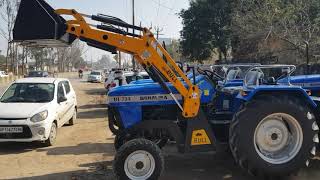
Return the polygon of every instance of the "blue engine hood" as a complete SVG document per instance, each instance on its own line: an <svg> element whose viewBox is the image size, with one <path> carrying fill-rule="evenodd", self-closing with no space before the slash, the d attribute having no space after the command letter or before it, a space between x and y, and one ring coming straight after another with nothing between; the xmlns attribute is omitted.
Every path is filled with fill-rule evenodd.
<svg viewBox="0 0 320 180"><path fill-rule="evenodd" d="M169 94L157 83L139 83L137 84L130 84L117 87L110 90L108 94L109 97L126 96L135 96L165 94ZM196 83L198 86L200 90L201 96L201 102L206 103L204 102L209 102L212 98L214 94L215 90L213 86L203 75L200 75L196 77ZM172 84L168 82L167 85L169 87L173 94L180 94L177 90ZM185 83L183 84L187 87Z"/></svg>
<svg viewBox="0 0 320 180"><path fill-rule="evenodd" d="M318 75L306 75L290 76L289 79L291 84L298 86L303 86L301 87L306 88L312 90L316 90L320 89L320 75L316 74ZM288 78L284 78L277 81L280 83L286 83L288 80Z"/></svg>
<svg viewBox="0 0 320 180"><path fill-rule="evenodd" d="M157 83L143 83L139 84L133 84L125 85L114 88L109 91L108 96L126 96L141 95L160 94L166 94L166 91ZM167 83L168 87L170 88L173 93L178 93L174 86L170 83Z"/></svg>
<svg viewBox="0 0 320 180"><path fill-rule="evenodd" d="M149 83L153 83L155 82L151 79L142 79L134 81L133 81L128 84L140 84Z"/></svg>
<svg viewBox="0 0 320 180"><path fill-rule="evenodd" d="M127 85L119 86L110 90L108 94L108 96L126 96L141 95L160 94L167 94L167 92L157 83L153 82L153 80L146 79L148 80L139 80L134 82ZM173 93L173 94L177 94L178 92L174 86L171 83L167 82L167 86L170 88ZM196 77L196 84L197 84L204 80L206 78L202 75L200 75ZM186 87L187 85L183 82Z"/></svg>

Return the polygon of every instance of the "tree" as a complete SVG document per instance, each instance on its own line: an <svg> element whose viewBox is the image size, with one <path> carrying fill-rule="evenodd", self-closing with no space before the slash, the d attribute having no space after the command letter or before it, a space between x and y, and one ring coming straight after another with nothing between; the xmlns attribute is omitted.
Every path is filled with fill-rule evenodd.
<svg viewBox="0 0 320 180"><path fill-rule="evenodd" d="M107 55L102 55L100 59L96 62L93 64L95 65L93 65L95 69L102 69L106 68L110 69L116 67L117 67L117 63L116 60Z"/></svg>
<svg viewBox="0 0 320 180"><path fill-rule="evenodd" d="M183 29L181 33L182 40L181 41L182 54L191 60L196 60L200 61L208 59L214 51L215 47L218 51L219 55L219 59L226 58L227 56L227 52L230 47L230 41L231 5L231 0L193 0L195 1L190 1L190 5L189 9L180 11L180 15L182 19Z"/></svg>
<svg viewBox="0 0 320 180"><path fill-rule="evenodd" d="M46 62L50 51L53 51L50 49L46 48L42 48L32 47L34 48L30 48L30 52L31 58L35 60L35 66L36 70L44 70L44 66Z"/></svg>
<svg viewBox="0 0 320 180"><path fill-rule="evenodd" d="M76 40L70 47L60 48L56 48L57 61L56 63L58 66L58 70L61 72L68 71L72 70L69 68L77 68L77 69L82 66L86 65L82 56L88 49L85 50L85 48L84 43L83 43L78 40Z"/></svg>
<svg viewBox="0 0 320 180"><path fill-rule="evenodd" d="M7 40L7 44L6 61L6 69L8 69L8 63L9 57L11 60L11 70L13 69L14 63L14 58L17 57L17 44L10 43L12 40L12 34L15 20L19 5L20 1L21 0L0 0L0 17L2 21L6 23L4 27L0 25L0 34L3 38Z"/></svg>
<svg viewBox="0 0 320 180"><path fill-rule="evenodd" d="M6 63L5 62L6 57L5 56L0 54L0 66Z"/></svg>
<svg viewBox="0 0 320 180"><path fill-rule="evenodd" d="M181 61L182 59L180 51L181 47L180 49L180 42L177 40L172 40L171 44L167 45L166 44L166 49L167 51L170 55L175 61Z"/></svg>
<svg viewBox="0 0 320 180"><path fill-rule="evenodd" d="M303 0L236 0L233 7L233 33L238 39L237 43L233 44L233 47L245 47L242 43L248 40L246 44L253 43L249 39L256 38L256 48L250 51L255 51L261 54L269 53L274 54L274 52L285 51L287 55L294 53L298 55L302 59L304 58L308 62L313 55L317 54L319 50L320 40L319 38L320 22L319 14L320 10L320 2L316 0L311 0L307 2ZM270 42L275 43L282 43L281 48L276 48L272 49ZM245 52L240 48L240 52ZM268 46L260 46L264 44Z"/></svg>

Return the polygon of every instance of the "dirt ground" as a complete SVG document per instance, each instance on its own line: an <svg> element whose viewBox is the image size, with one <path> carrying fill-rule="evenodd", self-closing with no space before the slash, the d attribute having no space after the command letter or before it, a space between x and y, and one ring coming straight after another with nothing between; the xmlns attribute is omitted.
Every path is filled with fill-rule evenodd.
<svg viewBox="0 0 320 180"><path fill-rule="evenodd" d="M112 168L112 162L114 157L115 151L113 147L113 137L107 126L107 110L104 104L106 98L102 84L92 84L76 79L72 79L71 81L77 93L79 110L77 123L73 126L65 126L59 129L57 143L54 147L45 147L40 143L0 143L0 179L20 179L25 180L30 179L41 180L45 179L60 180L77 180L114 179ZM176 154L171 144L164 149L165 159L165 169L161 179L166 180L175 180L179 178L186 180L253 180L256 178L249 177L238 168L228 154L203 153L197 154ZM291 180L313 180L320 179L320 165L319 161L312 161L310 167L299 172L297 176L288 177Z"/></svg>

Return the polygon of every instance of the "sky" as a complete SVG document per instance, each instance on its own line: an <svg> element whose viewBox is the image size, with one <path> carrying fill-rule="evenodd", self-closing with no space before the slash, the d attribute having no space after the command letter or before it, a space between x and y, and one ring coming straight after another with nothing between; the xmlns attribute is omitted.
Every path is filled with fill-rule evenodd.
<svg viewBox="0 0 320 180"><path fill-rule="evenodd" d="M163 29L160 37L165 38L173 38L177 39L181 36L179 32L182 28L181 20L177 14L183 9L188 8L189 4L189 0L135 0L135 22L139 25L141 21L142 26L146 27L150 27L152 24L152 27L158 26ZM95 14L100 13L114 16L120 18L129 23L132 23L132 0L46 0L54 9L61 8L66 8L75 9L79 12L87 14ZM95 60L101 56L107 52L93 48L89 48L89 50L84 54L84 58L89 61L91 57ZM2 55L6 47L6 41L0 36L0 50L2 50ZM1 25L3 25L3 21L0 20Z"/></svg>

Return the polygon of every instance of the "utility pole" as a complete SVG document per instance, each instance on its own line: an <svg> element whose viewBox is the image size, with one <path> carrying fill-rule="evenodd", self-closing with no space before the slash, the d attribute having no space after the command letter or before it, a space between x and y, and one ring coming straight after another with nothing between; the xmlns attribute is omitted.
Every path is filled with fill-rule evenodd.
<svg viewBox="0 0 320 180"><path fill-rule="evenodd" d="M158 26L155 27L156 37L157 41L158 40L160 35L164 35L163 34L159 34L163 31L163 28L161 28Z"/></svg>
<svg viewBox="0 0 320 180"><path fill-rule="evenodd" d="M121 63L122 65L121 58L121 51L120 52L119 50L118 55L119 68L121 68Z"/></svg>
<svg viewBox="0 0 320 180"><path fill-rule="evenodd" d="M134 0L132 0L132 17L133 27L135 24L135 5ZM134 71L136 69L135 65L136 66L134 58L134 55L132 55L132 63L133 69ZM135 29L133 29L133 34L135 34Z"/></svg>
<svg viewBox="0 0 320 180"><path fill-rule="evenodd" d="M93 65L92 52L90 52L91 58L91 72L93 69Z"/></svg>

